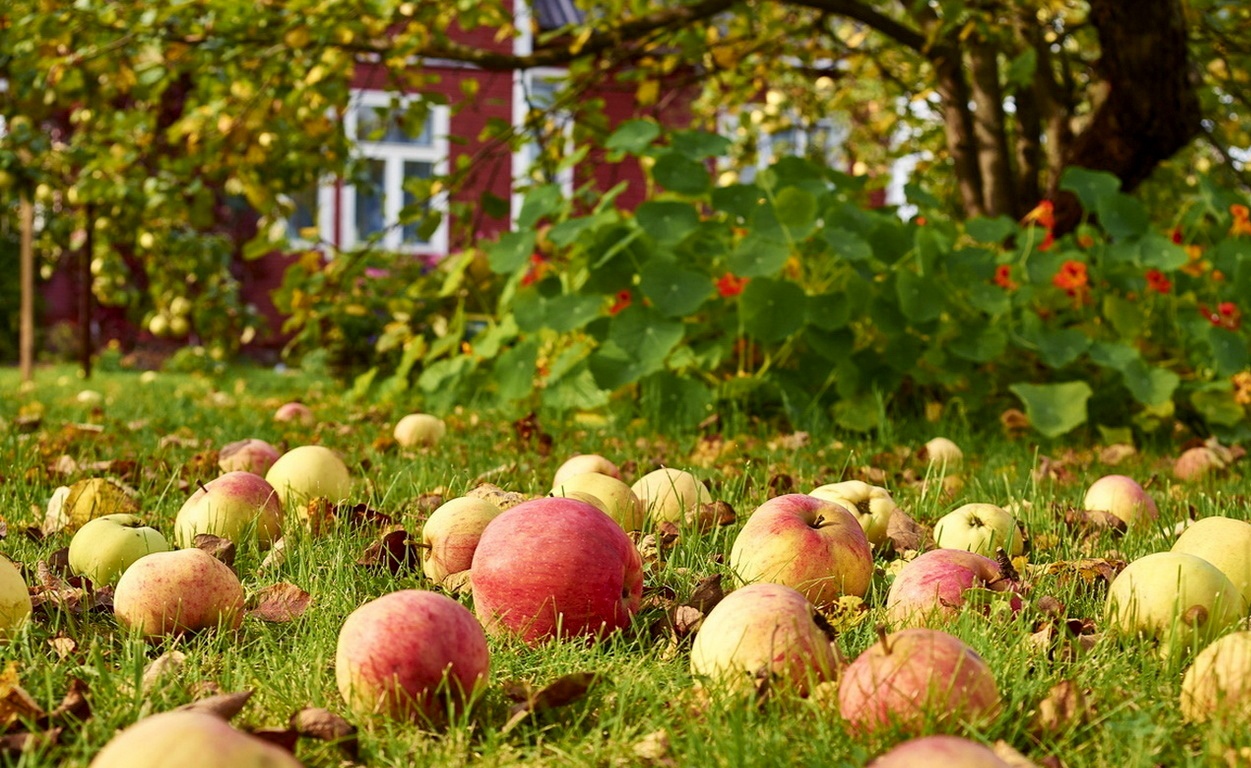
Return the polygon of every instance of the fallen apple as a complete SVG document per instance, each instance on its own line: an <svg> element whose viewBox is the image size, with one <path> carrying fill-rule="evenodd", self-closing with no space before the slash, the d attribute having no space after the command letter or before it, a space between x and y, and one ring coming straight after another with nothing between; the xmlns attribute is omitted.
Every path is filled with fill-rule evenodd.
<svg viewBox="0 0 1251 768"><path fill-rule="evenodd" d="M703 513L704 506L712 502L711 492L690 472L673 468L659 468L641 477L630 488L645 506L649 519L656 523L666 522L693 527L699 530L708 530L715 522L714 516Z"/></svg>
<svg viewBox="0 0 1251 768"><path fill-rule="evenodd" d="M868 768L1011 768L1011 764L998 757L991 749L975 741L952 735L932 735L914 738L897 745L868 764Z"/></svg>
<svg viewBox="0 0 1251 768"><path fill-rule="evenodd" d="M0 639L10 637L26 622L32 611L32 602L29 595L29 590L16 565L4 557L0 555Z"/></svg>
<svg viewBox="0 0 1251 768"><path fill-rule="evenodd" d="M596 472L588 472L567 477L553 487L551 492L552 496L573 497L577 494L586 494L599 501L595 505L608 514L627 532L641 530L646 517L646 510L642 502L627 484L616 478Z"/></svg>
<svg viewBox="0 0 1251 768"><path fill-rule="evenodd" d="M986 503L968 503L950 512L936 523L934 530L935 543L941 548L965 550L986 556L993 556L998 548L1003 548L1011 556L1019 555L1023 550L1023 539L1016 520L1011 514L997 505Z"/></svg>
<svg viewBox="0 0 1251 768"><path fill-rule="evenodd" d="M925 457L931 467L940 470L940 474L945 474L956 471L961 467L963 460L963 452L956 443L945 437L933 437L924 446Z"/></svg>
<svg viewBox="0 0 1251 768"><path fill-rule="evenodd" d="M224 472L245 471L264 476L282 454L278 449L264 440L250 438L226 444L219 452L219 468Z"/></svg>
<svg viewBox="0 0 1251 768"><path fill-rule="evenodd" d="M298 402L288 402L281 405L275 412L273 417L274 421L285 423L297 423L303 426L311 426L316 422L316 418L312 410L305 404Z"/></svg>
<svg viewBox="0 0 1251 768"><path fill-rule="evenodd" d="M1245 601L1251 607L1251 522L1220 516L1211 516L1197 520L1185 529L1171 547L1171 551L1192 554L1210 562L1225 574L1241 592Z"/></svg>
<svg viewBox="0 0 1251 768"><path fill-rule="evenodd" d="M474 553L485 527L502 512L499 507L484 499L466 496L448 500L433 512L422 527L421 540L426 547L423 562L423 572L434 584L440 584L449 575L470 569Z"/></svg>
<svg viewBox="0 0 1251 768"><path fill-rule="evenodd" d="M1125 475L1107 475L1098 479L1088 488L1083 501L1083 508L1087 510L1107 512L1123 521L1128 528L1139 528L1150 524L1158 518L1158 510L1154 500L1137 481Z"/></svg>
<svg viewBox="0 0 1251 768"><path fill-rule="evenodd" d="M421 413L412 413L404 416L395 425L393 431L393 437L402 448L412 448L422 446L430 446L439 442L446 433L446 426L443 420L431 414Z"/></svg>
<svg viewBox="0 0 1251 768"><path fill-rule="evenodd" d="M855 728L864 732L892 726L913 732L948 720L975 727L986 723L997 715L1001 705L999 692L993 673L979 654L960 639L943 631L925 628L909 628L881 636L844 669L839 687L840 714Z"/></svg>
<svg viewBox="0 0 1251 768"><path fill-rule="evenodd" d="M1198 653L1183 675L1181 687L1180 705L1182 716L1187 722L1202 723L1213 721L1229 725L1244 725L1251 717L1251 662L1251 631L1238 631L1221 637Z"/></svg>
<svg viewBox="0 0 1251 768"><path fill-rule="evenodd" d="M887 534L890 520L898 508L888 490L859 480L850 480L821 486L809 491L809 495L825 500L841 503L853 512L865 533L870 545L876 549L888 543Z"/></svg>
<svg viewBox="0 0 1251 768"><path fill-rule="evenodd" d="M619 479L621 479L621 473L619 469L613 462L599 454L576 454L568 459L558 467L553 477L553 487L557 487L568 477L589 472L595 472Z"/></svg>
<svg viewBox="0 0 1251 768"><path fill-rule="evenodd" d="M169 551L168 542L159 531L146 525L138 516L129 514L112 514L90 520L74 533L68 549L68 563L73 573L85 576L98 585L113 584L130 565L148 553Z"/></svg>
<svg viewBox="0 0 1251 768"><path fill-rule="evenodd" d="M182 768L299 768L303 765L287 750L233 727L223 718L213 713L190 710L173 710L145 717L114 736L92 760L88 768L166 768L173 765Z"/></svg>
<svg viewBox="0 0 1251 768"><path fill-rule="evenodd" d="M983 589L1003 593L1003 598L1013 611L1019 611L1022 604L1015 592L1016 584L1003 579L1000 567L994 560L975 553L953 549L936 549L924 553L903 565L891 584L886 599L887 620L892 627L920 626L949 620L960 613L966 604L966 590Z"/></svg>
<svg viewBox="0 0 1251 768"><path fill-rule="evenodd" d="M703 620L695 637L690 654L690 669L704 687L731 693L754 692L765 680L804 696L821 682L834 679L837 667L837 658L829 638L816 621L814 607L801 593L787 586L769 583L757 583L734 590L717 603Z"/></svg>
<svg viewBox="0 0 1251 768"><path fill-rule="evenodd" d="M280 457L266 474L265 479L273 487L285 509L304 513L302 507L312 498L324 497L332 503L339 503L346 500L351 490L352 478L346 465L339 455L330 449L319 445L305 445L291 449Z"/></svg>
<svg viewBox="0 0 1251 768"><path fill-rule="evenodd" d="M344 621L337 638L335 672L337 686L350 710L359 716L378 715L438 726L466 708L487 685L490 663L486 637L473 613L456 601L440 593L411 589L388 593L355 609Z"/></svg>
<svg viewBox="0 0 1251 768"><path fill-rule="evenodd" d="M219 627L237 628L243 620L244 591L239 579L230 568L203 550L193 548L153 553L137 559L121 576L114 591L114 613L120 624L151 641Z"/></svg>
<svg viewBox="0 0 1251 768"><path fill-rule="evenodd" d="M738 534L732 546L729 565L739 583L769 582L789 586L803 593L808 600L817 605L829 605L844 595L864 596L868 590L874 569L872 552L864 532L854 515L844 505L804 494L785 494L766 501L754 511Z"/></svg>
<svg viewBox="0 0 1251 768"><path fill-rule="evenodd" d="M580 637L599 638L628 625L640 605L643 578L641 557L632 541L612 518L587 502L553 496L523 502L497 516L485 528L472 559L474 610L491 636L515 636L533 646L554 638Z"/></svg>
<svg viewBox="0 0 1251 768"><path fill-rule="evenodd" d="M1105 613L1105 629L1127 638L1146 638L1158 641L1161 655L1168 659L1202 646L1247 615L1247 605L1240 590L1217 567L1197 556L1180 552L1158 552L1134 560L1114 579L1108 589Z"/></svg>
<svg viewBox="0 0 1251 768"><path fill-rule="evenodd" d="M176 516L174 535L176 544L183 548L194 546L194 537L199 534L209 534L232 540L237 545L253 537L260 549L268 549L282 534L283 506L274 488L265 478L247 471L234 471L222 475L197 489L184 503Z"/></svg>

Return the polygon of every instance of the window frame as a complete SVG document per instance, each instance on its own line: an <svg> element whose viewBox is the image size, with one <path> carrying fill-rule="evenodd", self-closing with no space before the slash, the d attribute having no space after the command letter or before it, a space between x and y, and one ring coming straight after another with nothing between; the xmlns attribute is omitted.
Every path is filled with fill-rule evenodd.
<svg viewBox="0 0 1251 768"><path fill-rule="evenodd" d="M567 69L559 67L536 67L514 73L514 107L513 111L514 129L520 133L526 135L527 139L513 154L512 160L513 192L510 205L511 219L515 223L524 199L524 193L516 191L537 183L530 175L538 143L527 128L531 97L534 91L532 83L537 79L557 81L555 91L558 95L568 81L569 73ZM564 134L566 155L575 151L574 142L575 113L572 109L553 107L558 119L562 121L561 130ZM571 166L558 171L554 183L558 184L566 197L571 197L574 189L574 168Z"/></svg>

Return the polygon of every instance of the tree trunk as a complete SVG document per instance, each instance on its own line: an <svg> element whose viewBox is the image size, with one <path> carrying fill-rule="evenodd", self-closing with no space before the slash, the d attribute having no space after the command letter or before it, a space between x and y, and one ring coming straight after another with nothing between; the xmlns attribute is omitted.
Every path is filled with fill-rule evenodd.
<svg viewBox="0 0 1251 768"><path fill-rule="evenodd" d="M23 191L20 198L20 235L19 258L20 301L19 316L19 356L20 378L22 382L30 382L33 378L35 308L35 271L33 247L33 232L34 226L33 205L27 192Z"/></svg>
<svg viewBox="0 0 1251 768"><path fill-rule="evenodd" d="M983 186L983 200L988 216L1011 215L1017 211L1010 156L1005 127L1004 96L1000 85L997 48L991 43L980 41L970 46L970 70L974 105L973 124L977 147L976 153Z"/></svg>
<svg viewBox="0 0 1251 768"><path fill-rule="evenodd" d="M986 206L983 194L983 179L979 165L973 120L969 106L970 96L968 83L965 77L958 48L950 45L934 51L931 60L937 75L938 90L943 106L943 118L946 143L954 164L958 190L965 216L969 218L986 214Z"/></svg>

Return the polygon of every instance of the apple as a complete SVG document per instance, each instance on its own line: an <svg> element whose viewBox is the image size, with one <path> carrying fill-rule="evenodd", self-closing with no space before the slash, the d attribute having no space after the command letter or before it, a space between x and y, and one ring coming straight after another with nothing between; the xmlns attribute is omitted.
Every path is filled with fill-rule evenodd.
<svg viewBox="0 0 1251 768"><path fill-rule="evenodd" d="M265 475L265 479L275 490L285 509L300 508L313 498L324 497L335 503L345 501L351 490L352 479L346 465L339 455L330 449L319 445L304 445L292 449L281 456Z"/></svg>
<svg viewBox="0 0 1251 768"><path fill-rule="evenodd" d="M877 549L887 543L887 536L890 519L898 508L888 490L859 480L852 480L822 485L810 491L809 495L829 501L841 503L852 511L864 531L871 546Z"/></svg>
<svg viewBox="0 0 1251 768"><path fill-rule="evenodd" d="M484 499L466 496L452 499L439 506L423 524L420 541L426 546L422 572L437 585L449 575L470 569L474 553L485 527L502 512L499 507Z"/></svg>
<svg viewBox="0 0 1251 768"><path fill-rule="evenodd" d="M957 444L948 438L939 436L933 438L926 443L924 447L926 458L930 466L942 470L944 474L959 469L963 461L963 453Z"/></svg>
<svg viewBox="0 0 1251 768"><path fill-rule="evenodd" d="M401 418L394 427L393 434L395 440L402 448L410 448L434 445L442 439L446 432L446 426L442 419L430 414L420 413L411 413Z"/></svg>
<svg viewBox="0 0 1251 768"><path fill-rule="evenodd" d="M700 530L711 529L714 519L702 512L703 505L712 503L711 493L694 475L686 471L672 468L659 468L641 477L630 488L642 502L647 510L648 517L654 522L667 522L692 526Z"/></svg>
<svg viewBox="0 0 1251 768"><path fill-rule="evenodd" d="M289 402L281 405L275 412L273 416L274 421L286 423L294 422L304 426L312 426L317 418L308 406L299 402Z"/></svg>
<svg viewBox="0 0 1251 768"><path fill-rule="evenodd" d="M767 582L782 584L797 589L815 605L829 605L843 595L865 596L873 574L873 556L866 535L853 514L843 505L804 494L786 494L770 499L756 509L738 534L732 546L729 563L736 579L742 583Z"/></svg>
<svg viewBox="0 0 1251 768"><path fill-rule="evenodd" d="M952 735L931 735L915 738L901 743L869 763L868 768L952 768L1012 768L1011 764L998 757L991 749L975 741Z"/></svg>
<svg viewBox="0 0 1251 768"><path fill-rule="evenodd" d="M25 623L32 611L32 602L29 595L29 590L16 565L4 557L0 555L0 640L12 635Z"/></svg>
<svg viewBox="0 0 1251 768"><path fill-rule="evenodd" d="M1223 636L1200 651L1183 675L1180 700L1182 717L1188 722L1204 723L1210 720L1231 724L1245 724L1251 716L1251 631L1240 631Z"/></svg>
<svg viewBox="0 0 1251 768"><path fill-rule="evenodd" d="M608 514L627 532L641 530L646 517L646 510L642 502L630 487L619 479L596 472L588 472L567 477L553 487L551 494L555 496L571 497L575 494L586 494L597 500L591 502Z"/></svg>
<svg viewBox="0 0 1251 768"><path fill-rule="evenodd" d="M627 535L612 518L587 502L553 496L523 502L497 516L485 528L472 559L474 609L490 636L515 636L533 646L554 638L576 637L599 638L628 625L641 603L643 573L641 556Z"/></svg>
<svg viewBox="0 0 1251 768"><path fill-rule="evenodd" d="M613 462L599 454L575 454L569 458L557 468L553 478L553 487L559 486L568 477L589 472L595 472L619 479L621 479L621 474L619 469Z"/></svg>
<svg viewBox="0 0 1251 768"><path fill-rule="evenodd" d="M1130 637L1142 637L1159 640L1161 655L1167 658L1184 651L1202 646L1246 615L1247 605L1240 590L1216 566L1197 556L1181 552L1158 552L1134 560L1112 581L1106 597L1105 625L1108 630Z"/></svg>
<svg viewBox="0 0 1251 768"><path fill-rule="evenodd" d="M223 447L219 453L219 467L224 472L245 471L264 476L282 454L278 449L264 440L250 438L230 443Z"/></svg>
<svg viewBox="0 0 1251 768"><path fill-rule="evenodd" d="M162 534L154 528L147 526L138 516L129 514L112 514L90 520L74 533L68 549L68 563L74 573L85 576L98 585L113 584L132 563L150 553L168 551L170 547Z"/></svg>
<svg viewBox="0 0 1251 768"><path fill-rule="evenodd" d="M289 751L233 727L223 718L213 713L191 710L173 710L146 717L115 735L91 761L88 768L165 768L170 765L185 768L300 768L301 764Z"/></svg>
<svg viewBox="0 0 1251 768"><path fill-rule="evenodd" d="M1013 516L997 505L986 503L968 503L950 512L937 522L934 529L935 541L939 548L964 550L992 557L1001 546L1011 556L1019 555L1023 550L1023 539Z"/></svg>
<svg viewBox="0 0 1251 768"><path fill-rule="evenodd" d="M975 726L993 719L1000 709L1000 696L993 673L979 654L957 637L939 630L924 628L908 628L889 634L882 631L881 637L844 669L839 686L839 706L842 716L856 728L865 731L897 725L911 731L948 719Z"/></svg>
<svg viewBox="0 0 1251 768"><path fill-rule="evenodd" d="M204 550L192 548L150 554L136 560L121 576L114 591L114 613L120 624L151 641L217 627L237 628L243 620L244 591L239 579L231 569Z"/></svg>
<svg viewBox="0 0 1251 768"><path fill-rule="evenodd" d="M247 471L234 471L222 475L197 489L184 503L176 515L174 537L177 545L184 548L194 546L194 539L197 534L205 533L229 539L239 545L247 538L254 537L260 549L266 549L282 535L283 507L274 488L265 478Z"/></svg>
<svg viewBox="0 0 1251 768"><path fill-rule="evenodd" d="M804 696L823 681L835 679L837 658L829 638L814 619L815 608L800 592L787 586L770 583L757 583L732 591L716 604L703 620L693 642L690 655L690 671L706 687L732 693L753 692L761 675L767 675L773 683Z"/></svg>
<svg viewBox="0 0 1251 768"><path fill-rule="evenodd" d="M1197 520L1184 530L1173 544L1171 551L1195 555L1213 564L1226 575L1241 592L1245 601L1251 607L1251 522L1220 516L1212 516Z"/></svg>
<svg viewBox="0 0 1251 768"><path fill-rule="evenodd" d="M999 565L994 560L975 553L953 549L936 549L924 553L905 563L892 582L886 598L887 621L893 627L920 626L953 618L964 608L966 589L979 588L1003 592L1012 610L1017 611L1021 609L1021 599L1011 592L1016 585L1003 579Z"/></svg>
<svg viewBox="0 0 1251 768"><path fill-rule="evenodd" d="M1107 512L1124 521L1129 529L1148 525L1158 518L1158 509L1153 499L1136 480L1123 475L1108 475L1100 478L1093 483L1086 492L1082 507L1087 510L1095 510Z"/></svg>
<svg viewBox="0 0 1251 768"><path fill-rule="evenodd" d="M348 615L338 634L335 668L337 686L349 709L359 716L379 714L394 719L422 722L434 725L444 724L449 714L461 711L487 686L490 663L486 635L472 612L448 596L430 591L407 589L386 594L357 608Z"/></svg>

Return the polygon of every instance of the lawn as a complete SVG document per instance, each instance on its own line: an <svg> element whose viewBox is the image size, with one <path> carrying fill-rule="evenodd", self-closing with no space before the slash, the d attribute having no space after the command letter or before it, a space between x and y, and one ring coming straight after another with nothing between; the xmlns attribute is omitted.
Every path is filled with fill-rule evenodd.
<svg viewBox="0 0 1251 768"><path fill-rule="evenodd" d="M1250 517L1242 466L1183 485L1170 472L1179 447L1160 443L1131 452L1077 442L1040 444L1027 434L1008 437L998 427L957 423L896 424L872 437L789 434L731 413L699 434L664 437L648 424L610 414L530 423L458 412L447 416L448 433L436 447L402 451L391 438L391 427L407 407L346 403L337 384L303 374L236 368L212 375L101 373L83 382L70 367L41 368L34 387L19 386L15 370L0 370L0 552L20 565L42 601L30 623L0 649L0 755L16 765L85 765L118 731L139 719L213 694L252 691L232 723L292 742L305 765L579 765L732 766L861 765L909 736L900 727L865 734L850 727L832 703L765 687L756 697L734 697L701 690L689 669L689 635L679 638L666 617L717 573L731 587L730 547L748 515L772 495L852 478L887 487L902 510L925 527L964 502L991 502L1013 511L1030 539L1024 555L1013 562L1022 577L1022 610L966 611L940 626L975 648L993 670L1003 702L999 715L978 727L933 721L926 732L956 732L1041 765L1122 766L1241 764L1251 761L1251 736L1241 727L1184 724L1177 705L1186 657L1164 660L1148 640L1121 639L1104 629L1105 580L1126 562L1170 547L1180 523L1193 516ZM419 569L364 563L369 548L394 526L415 535L438 500L460 496L485 481L524 495L544 495L558 466L574 453L599 453L619 465L627 482L662 464L691 470L737 513L737 520L704 533L683 529L677 537L646 525L644 603L629 629L601 643L559 642L535 647L492 638L490 686L473 711L441 732L349 714L336 688L333 666L338 629L355 607L396 589L435 589ZM115 477L135 489L144 518L169 535L176 513L198 484L216 477L218 448L249 436L286 448L317 442L339 451L354 474L353 501L377 513L315 533L289 517L280 561L244 542L233 564L251 598L290 583L310 595L308 609L286 622L249 614L237 632L212 631L157 645L124 632L107 609L94 608L57 567L70 533L38 533L54 489L90 477ZM1159 506L1159 521L1121 534L1077 514L1092 480L1115 472L1142 481ZM880 552L868 595L827 612L839 653L849 661L878 640L887 587L903 562ZM575 690L567 703L518 716L518 690L577 680L575 673L594 673L588 691ZM294 715L320 707L356 725L355 737L335 741L289 729ZM929 438L942 434L958 442L966 459L955 479L946 480L916 454ZM276 423L271 417L280 403L300 399L316 413L316 424ZM80 692L88 705L52 712Z"/></svg>

